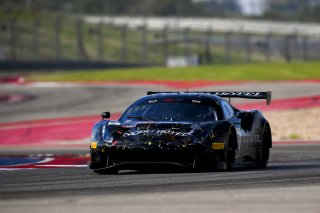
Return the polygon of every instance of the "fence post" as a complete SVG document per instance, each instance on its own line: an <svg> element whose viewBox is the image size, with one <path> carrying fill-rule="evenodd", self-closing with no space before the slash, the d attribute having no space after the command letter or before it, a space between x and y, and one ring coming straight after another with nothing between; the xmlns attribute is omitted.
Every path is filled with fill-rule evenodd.
<svg viewBox="0 0 320 213"><path fill-rule="evenodd" d="M284 55L286 62L290 62L291 60L290 45L290 35L286 35L284 38Z"/></svg>
<svg viewBox="0 0 320 213"><path fill-rule="evenodd" d="M269 62L267 63L271 62L271 45L272 33L271 31L266 35L265 48L265 58L266 62Z"/></svg>
<svg viewBox="0 0 320 213"><path fill-rule="evenodd" d="M303 53L303 60L306 61L309 59L308 48L308 38L307 36L303 36L302 45L303 51L302 49Z"/></svg>
<svg viewBox="0 0 320 213"><path fill-rule="evenodd" d="M232 59L231 58L230 41L230 34L231 34L230 32L226 32L225 35L225 62L227 63L231 63Z"/></svg>
<svg viewBox="0 0 320 213"><path fill-rule="evenodd" d="M293 42L293 47L291 51L293 52L293 60L300 58L301 58L302 53L300 48L301 46L299 44L299 33L298 29L295 29L295 30L292 36Z"/></svg>
<svg viewBox="0 0 320 213"><path fill-rule="evenodd" d="M144 23L145 24L141 27L142 33L141 37L142 39L142 64L147 64L147 33L146 24Z"/></svg>
<svg viewBox="0 0 320 213"><path fill-rule="evenodd" d="M212 60L211 53L211 45L212 29L210 28L209 27L206 33L205 46L205 50L203 58L202 56L202 61L205 60L207 64L210 64Z"/></svg>
<svg viewBox="0 0 320 213"><path fill-rule="evenodd" d="M78 60L82 60L82 59L86 60L88 59L83 42L82 28L83 26L83 20L79 18L77 21L76 27L77 41L77 48Z"/></svg>
<svg viewBox="0 0 320 213"><path fill-rule="evenodd" d="M100 23L97 24L96 33L97 31L97 57L99 61L103 61L104 52L103 49L104 49L103 42L103 24L100 20Z"/></svg>
<svg viewBox="0 0 320 213"><path fill-rule="evenodd" d="M248 33L246 33L245 36L245 40L246 56L246 63L251 63L251 35Z"/></svg>
<svg viewBox="0 0 320 213"><path fill-rule="evenodd" d="M189 58L190 54L189 45L189 33L190 31L187 27L184 31L184 47L185 57Z"/></svg>
<svg viewBox="0 0 320 213"><path fill-rule="evenodd" d="M166 25L163 29L163 57L164 65L166 65L166 61L168 57L168 28Z"/></svg>
<svg viewBox="0 0 320 213"><path fill-rule="evenodd" d="M15 17L11 20L10 25L10 31L11 33L10 38L11 54L11 60L16 60L16 39L17 41L16 36L16 19Z"/></svg>
<svg viewBox="0 0 320 213"><path fill-rule="evenodd" d="M33 45L34 57L32 57L36 60L40 59L39 58L39 29L40 21L38 17L36 16L34 20L33 38Z"/></svg>
<svg viewBox="0 0 320 213"><path fill-rule="evenodd" d="M121 59L123 63L127 62L127 25L123 25L125 26L121 27L121 45L122 43L121 52Z"/></svg>
<svg viewBox="0 0 320 213"><path fill-rule="evenodd" d="M60 17L56 17L55 22L55 53L56 61L60 61L61 59L61 42L60 38L61 28L61 17L59 16Z"/></svg>
<svg viewBox="0 0 320 213"><path fill-rule="evenodd" d="M317 46L316 44L314 49L316 50L316 54L312 54L312 60L314 58L319 60L320 58L320 46L318 42L320 42L320 39L318 34L317 38L316 42L317 40ZM310 53L314 51L312 51L310 52L309 50L309 56L310 58Z"/></svg>
<svg viewBox="0 0 320 213"><path fill-rule="evenodd" d="M179 51L178 48L179 50L180 39L172 39L172 42L170 43L169 50L169 54L171 55L178 56ZM173 30L174 38L177 37L179 37L181 33L181 30Z"/></svg>

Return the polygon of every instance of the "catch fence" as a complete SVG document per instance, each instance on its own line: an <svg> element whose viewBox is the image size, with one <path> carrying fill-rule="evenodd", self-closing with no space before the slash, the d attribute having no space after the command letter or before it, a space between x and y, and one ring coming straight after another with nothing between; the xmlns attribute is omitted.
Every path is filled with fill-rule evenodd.
<svg viewBox="0 0 320 213"><path fill-rule="evenodd" d="M307 33L298 28L290 32L278 32L272 29L262 32L250 30L243 27L231 28L220 28L213 25L204 25L200 27L184 26L181 18L175 22L165 22L160 27L151 25L146 18L134 25L129 20L116 23L116 19L93 19L89 17L48 16L42 17L36 16L28 19L19 17L12 19L0 19L1 32L0 37L0 63L9 62L24 62L28 61L58 63L67 61L80 62L108 62L126 64L155 65L165 65L176 66L206 64L229 63L279 62L320 60L320 37L314 33Z"/></svg>

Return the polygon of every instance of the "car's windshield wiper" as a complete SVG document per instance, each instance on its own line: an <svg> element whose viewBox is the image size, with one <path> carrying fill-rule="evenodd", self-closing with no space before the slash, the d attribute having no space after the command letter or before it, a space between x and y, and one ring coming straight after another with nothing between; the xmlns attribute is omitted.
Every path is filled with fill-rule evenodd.
<svg viewBox="0 0 320 213"><path fill-rule="evenodd" d="M149 121L151 121L151 119L141 116L129 116L131 115L127 116L127 118L132 118L140 120Z"/></svg>

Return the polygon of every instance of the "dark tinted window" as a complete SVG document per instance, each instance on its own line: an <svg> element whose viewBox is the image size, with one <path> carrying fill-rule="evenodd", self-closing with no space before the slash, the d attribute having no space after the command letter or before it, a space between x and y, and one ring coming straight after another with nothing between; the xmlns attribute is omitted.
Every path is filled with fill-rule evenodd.
<svg viewBox="0 0 320 213"><path fill-rule="evenodd" d="M222 103L222 107L225 118L226 119L228 119L233 116L234 112L233 108L230 106L230 104L225 101L220 102Z"/></svg>
<svg viewBox="0 0 320 213"><path fill-rule="evenodd" d="M205 104L196 103L176 102L172 102L166 103L162 102L158 103L144 103L136 105L131 106L124 114L119 121L123 122L128 119L132 120L136 119L137 120L165 121L217 121L217 114L216 109L212 106Z"/></svg>

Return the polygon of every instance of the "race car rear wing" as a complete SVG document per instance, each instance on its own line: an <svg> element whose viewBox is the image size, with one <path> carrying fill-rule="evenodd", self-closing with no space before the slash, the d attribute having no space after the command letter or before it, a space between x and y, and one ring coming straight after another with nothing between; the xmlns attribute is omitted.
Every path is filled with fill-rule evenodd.
<svg viewBox="0 0 320 213"><path fill-rule="evenodd" d="M167 91L161 92L149 91L148 90L147 95L150 95L160 93L207 93L215 95L220 97L233 98L237 98L256 99L266 99L266 102L268 106L271 102L271 91L261 92L251 92L227 91L199 91L195 92L193 91L183 92L179 92Z"/></svg>

